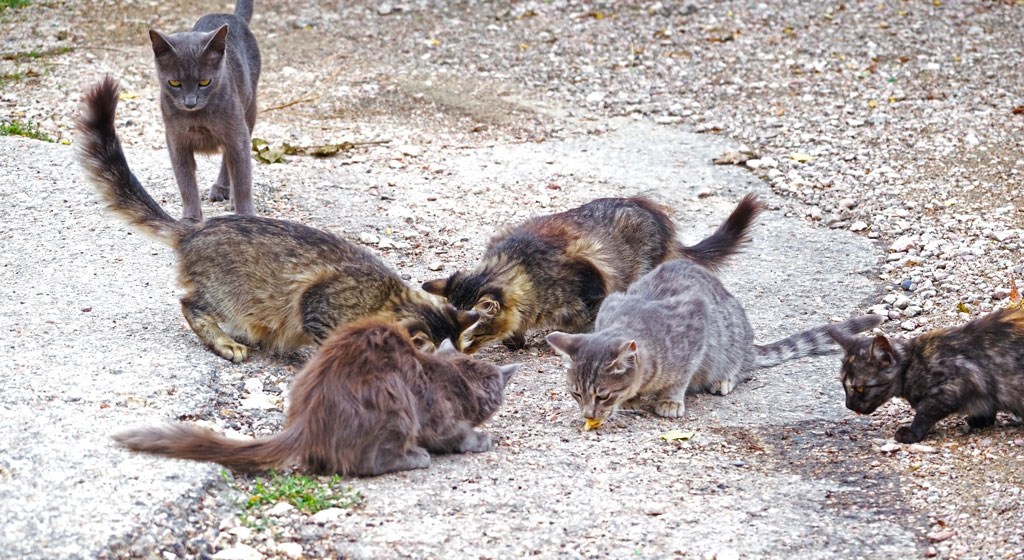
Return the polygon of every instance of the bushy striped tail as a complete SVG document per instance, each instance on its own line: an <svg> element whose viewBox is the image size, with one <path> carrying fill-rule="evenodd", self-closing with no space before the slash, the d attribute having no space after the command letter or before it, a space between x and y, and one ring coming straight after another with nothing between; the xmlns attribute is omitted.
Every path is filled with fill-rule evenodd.
<svg viewBox="0 0 1024 560"><path fill-rule="evenodd" d="M288 429L276 435L265 438L249 441L231 439L210 430L186 424L176 424L167 426L135 429L115 434L112 439L134 451L169 457L200 461L215 462L235 470L244 471L259 471L286 465L299 451L300 437L293 429Z"/></svg>
<svg viewBox="0 0 1024 560"><path fill-rule="evenodd" d="M195 225L176 221L146 192L129 168L114 127L114 120L118 97L118 87L115 81L108 76L98 83L84 98L85 110L78 120L79 160L88 178L109 208L120 217L147 235L165 244L176 247L181 237L194 229Z"/></svg>
<svg viewBox="0 0 1024 560"><path fill-rule="evenodd" d="M739 252L743 246L750 242L749 230L754 220L763 208L755 194L751 193L744 196L730 215L712 235L692 246L680 246L678 250L681 255L713 271L719 267L731 256Z"/></svg>
<svg viewBox="0 0 1024 560"><path fill-rule="evenodd" d="M773 343L765 345L755 345L754 364L759 367L770 367L778 365L786 361L814 355L828 354L840 349L830 332L838 332L851 335L872 329L880 324L885 319L878 315L864 315L837 324L819 326L793 335Z"/></svg>
<svg viewBox="0 0 1024 560"><path fill-rule="evenodd" d="M234 9L234 15L245 20L248 24L250 22L253 12L253 0L237 0Z"/></svg>

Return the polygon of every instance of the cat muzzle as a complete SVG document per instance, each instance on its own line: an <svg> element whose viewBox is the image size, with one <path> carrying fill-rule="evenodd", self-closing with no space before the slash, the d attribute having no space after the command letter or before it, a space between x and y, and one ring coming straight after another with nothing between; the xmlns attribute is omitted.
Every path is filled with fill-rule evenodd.
<svg viewBox="0 0 1024 560"><path fill-rule="evenodd" d="M183 104L185 108L189 109L193 109L198 105L198 101L197 96L191 95L193 96L185 96L183 100Z"/></svg>

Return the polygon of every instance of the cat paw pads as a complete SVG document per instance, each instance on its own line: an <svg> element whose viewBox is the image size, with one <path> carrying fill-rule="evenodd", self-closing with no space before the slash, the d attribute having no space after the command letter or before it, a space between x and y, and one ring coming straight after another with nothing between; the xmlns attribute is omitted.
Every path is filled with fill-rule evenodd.
<svg viewBox="0 0 1024 560"><path fill-rule="evenodd" d="M672 400L663 400L656 403L655 409L654 411L656 415L664 417L675 418L682 417L685 410L683 403Z"/></svg>

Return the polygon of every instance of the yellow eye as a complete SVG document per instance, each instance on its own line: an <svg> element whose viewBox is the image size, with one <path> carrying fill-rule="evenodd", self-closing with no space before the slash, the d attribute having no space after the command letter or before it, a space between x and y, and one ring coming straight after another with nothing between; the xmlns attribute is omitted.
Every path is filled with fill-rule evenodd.
<svg viewBox="0 0 1024 560"><path fill-rule="evenodd" d="M168 83L173 87L180 87L182 82L174 80L169 80Z"/></svg>
<svg viewBox="0 0 1024 560"><path fill-rule="evenodd" d="M204 87L209 85L211 81L210 79L203 79L205 80L200 80L199 83L200 86Z"/></svg>
<svg viewBox="0 0 1024 560"><path fill-rule="evenodd" d="M864 387L862 386L858 386L860 387L855 387L855 391L858 393L863 393L864 391Z"/></svg>

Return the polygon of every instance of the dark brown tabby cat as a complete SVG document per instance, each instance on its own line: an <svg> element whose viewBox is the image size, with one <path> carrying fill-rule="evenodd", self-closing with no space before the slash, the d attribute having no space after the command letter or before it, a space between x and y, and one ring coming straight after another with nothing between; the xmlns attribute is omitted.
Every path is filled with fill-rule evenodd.
<svg viewBox="0 0 1024 560"><path fill-rule="evenodd" d="M474 352L489 341L503 339L512 348L524 347L526 333L532 329L555 328L571 332L582 332L590 328L604 299L608 294L625 290L632 282L664 261L685 257L711 269L717 267L749 240L747 230L761 208L754 194L743 198L729 217L714 234L689 248L678 241L675 225L663 209L644 197L599 199L562 213L532 218L492 238L479 265L471 273L457 272L446 279L433 280L422 285L424 290L444 297L459 309L476 311L481 317L480 323L465 333L464 352Z"/></svg>
<svg viewBox="0 0 1024 560"><path fill-rule="evenodd" d="M908 340L891 340L881 335L871 338L856 337L836 331L829 332L847 353L841 369L847 408L860 413L870 414L893 397L905 398L916 411L912 424L897 428L894 439L903 443L920 442L938 421L954 413L965 413L971 429L993 426L998 411L1010 412L1024 419L1024 310L1000 310L960 326L935 330Z"/></svg>
<svg viewBox="0 0 1024 560"><path fill-rule="evenodd" d="M107 77L85 97L86 112L79 120L81 162L89 178L110 209L144 233L176 249L180 261L179 280L188 292L181 300L184 316L200 339L222 357L237 362L246 358L249 349L226 334L221 326L267 348L280 351L323 341L336 326L370 315L402 324L419 346L434 347L446 338L461 344L461 333L479 319L474 312L461 312L432 295L412 289L401 280L398 274L367 250L327 232L283 220L243 215L225 215L205 221L174 220L153 200L130 171L114 129L118 86Z"/></svg>
<svg viewBox="0 0 1024 560"><path fill-rule="evenodd" d="M250 140L257 113L256 93L261 67L261 57L256 40L248 25L253 11L253 0L237 0L234 14L209 14L199 19L191 31L168 35L155 30L149 31L161 88L160 104L172 166L183 201L183 218L201 221L202 215L195 172L194 153L210 153L223 149L223 157L218 178L210 190L210 201L231 199L236 213L253 215Z"/></svg>
<svg viewBox="0 0 1024 560"><path fill-rule="evenodd" d="M132 430L115 435L113 439L133 450L171 457L215 462L237 470L256 470L286 466L296 460L309 471L319 474L369 476L430 466L429 453L484 452L492 446L490 436L473 429L491 417L502 403L505 386L519 365L499 366L461 354L447 341L434 355L418 352L405 332L399 327L367 319L338 329L294 379L285 428L280 434L251 441L229 439L214 432L186 424Z"/></svg>

